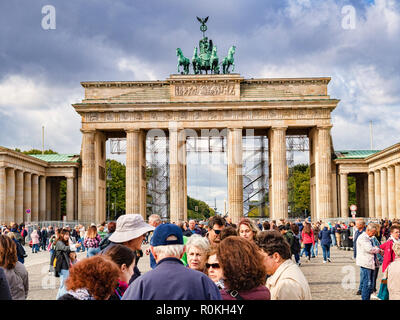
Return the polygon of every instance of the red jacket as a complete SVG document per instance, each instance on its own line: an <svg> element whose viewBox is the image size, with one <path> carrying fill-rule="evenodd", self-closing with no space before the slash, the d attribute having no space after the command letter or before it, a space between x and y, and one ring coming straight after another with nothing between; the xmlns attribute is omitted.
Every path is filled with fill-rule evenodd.
<svg viewBox="0 0 400 320"><path fill-rule="evenodd" d="M306 234L303 230L302 233L302 240L303 244L307 244L312 243L314 246L315 244L315 242L313 230L311 228L311 232L310 234Z"/></svg>
<svg viewBox="0 0 400 320"><path fill-rule="evenodd" d="M393 246L393 240L389 240L384 243L385 244L380 245L380 248L385 251L384 252L383 255L384 257L382 265L382 272L384 272L391 262L395 260L395 254L392 248Z"/></svg>

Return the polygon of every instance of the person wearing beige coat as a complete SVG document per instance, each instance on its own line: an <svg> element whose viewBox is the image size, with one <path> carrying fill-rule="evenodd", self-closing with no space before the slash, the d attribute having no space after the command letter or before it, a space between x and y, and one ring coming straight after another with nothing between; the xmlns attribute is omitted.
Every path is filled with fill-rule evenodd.
<svg viewBox="0 0 400 320"><path fill-rule="evenodd" d="M270 277L267 279L266 286L269 290L271 295L271 300L312 300L311 291L307 280L298 266L291 259L291 254L289 244L281 234L277 231L262 231L257 235L256 242L260 249L264 257L264 265L267 273Z"/></svg>
<svg viewBox="0 0 400 320"><path fill-rule="evenodd" d="M389 294L389 300L400 300L400 243L395 243L392 248L395 254L395 260L389 264L388 268L387 269L388 272L387 283Z"/></svg>

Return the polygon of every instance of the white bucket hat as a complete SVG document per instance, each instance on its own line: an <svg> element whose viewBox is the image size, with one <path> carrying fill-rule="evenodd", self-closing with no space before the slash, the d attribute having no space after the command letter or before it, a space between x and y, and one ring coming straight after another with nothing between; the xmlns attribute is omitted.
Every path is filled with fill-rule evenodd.
<svg viewBox="0 0 400 320"><path fill-rule="evenodd" d="M115 232L109 237L109 240L116 243L122 243L137 238L142 235L150 231L153 231L155 228L148 224L144 221L141 215L137 214L126 214L121 216L117 219Z"/></svg>

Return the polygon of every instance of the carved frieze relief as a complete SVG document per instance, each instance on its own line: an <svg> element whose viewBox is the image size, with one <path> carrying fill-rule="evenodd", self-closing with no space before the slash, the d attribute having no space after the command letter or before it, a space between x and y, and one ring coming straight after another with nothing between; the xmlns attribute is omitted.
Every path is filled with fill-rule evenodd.
<svg viewBox="0 0 400 320"><path fill-rule="evenodd" d="M330 115L329 110L319 109L320 110L296 109L260 109L256 110L212 110L208 111L204 110L186 111L188 110L174 111L124 111L119 113L111 112L101 113L91 112L84 116L86 122L119 122L142 121L209 121L244 120L286 120L291 119L295 120L312 119L329 119Z"/></svg>

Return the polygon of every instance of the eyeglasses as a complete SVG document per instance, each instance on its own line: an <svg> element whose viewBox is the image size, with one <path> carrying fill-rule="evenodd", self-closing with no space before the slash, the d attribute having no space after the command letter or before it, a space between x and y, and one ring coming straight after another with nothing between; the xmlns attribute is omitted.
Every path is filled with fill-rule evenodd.
<svg viewBox="0 0 400 320"><path fill-rule="evenodd" d="M215 233L217 235L221 233L221 230L218 230L212 229Z"/></svg>
<svg viewBox="0 0 400 320"><path fill-rule="evenodd" d="M219 263L215 263L211 264L206 263L206 267L208 270L211 266L213 269L219 269L220 267Z"/></svg>

